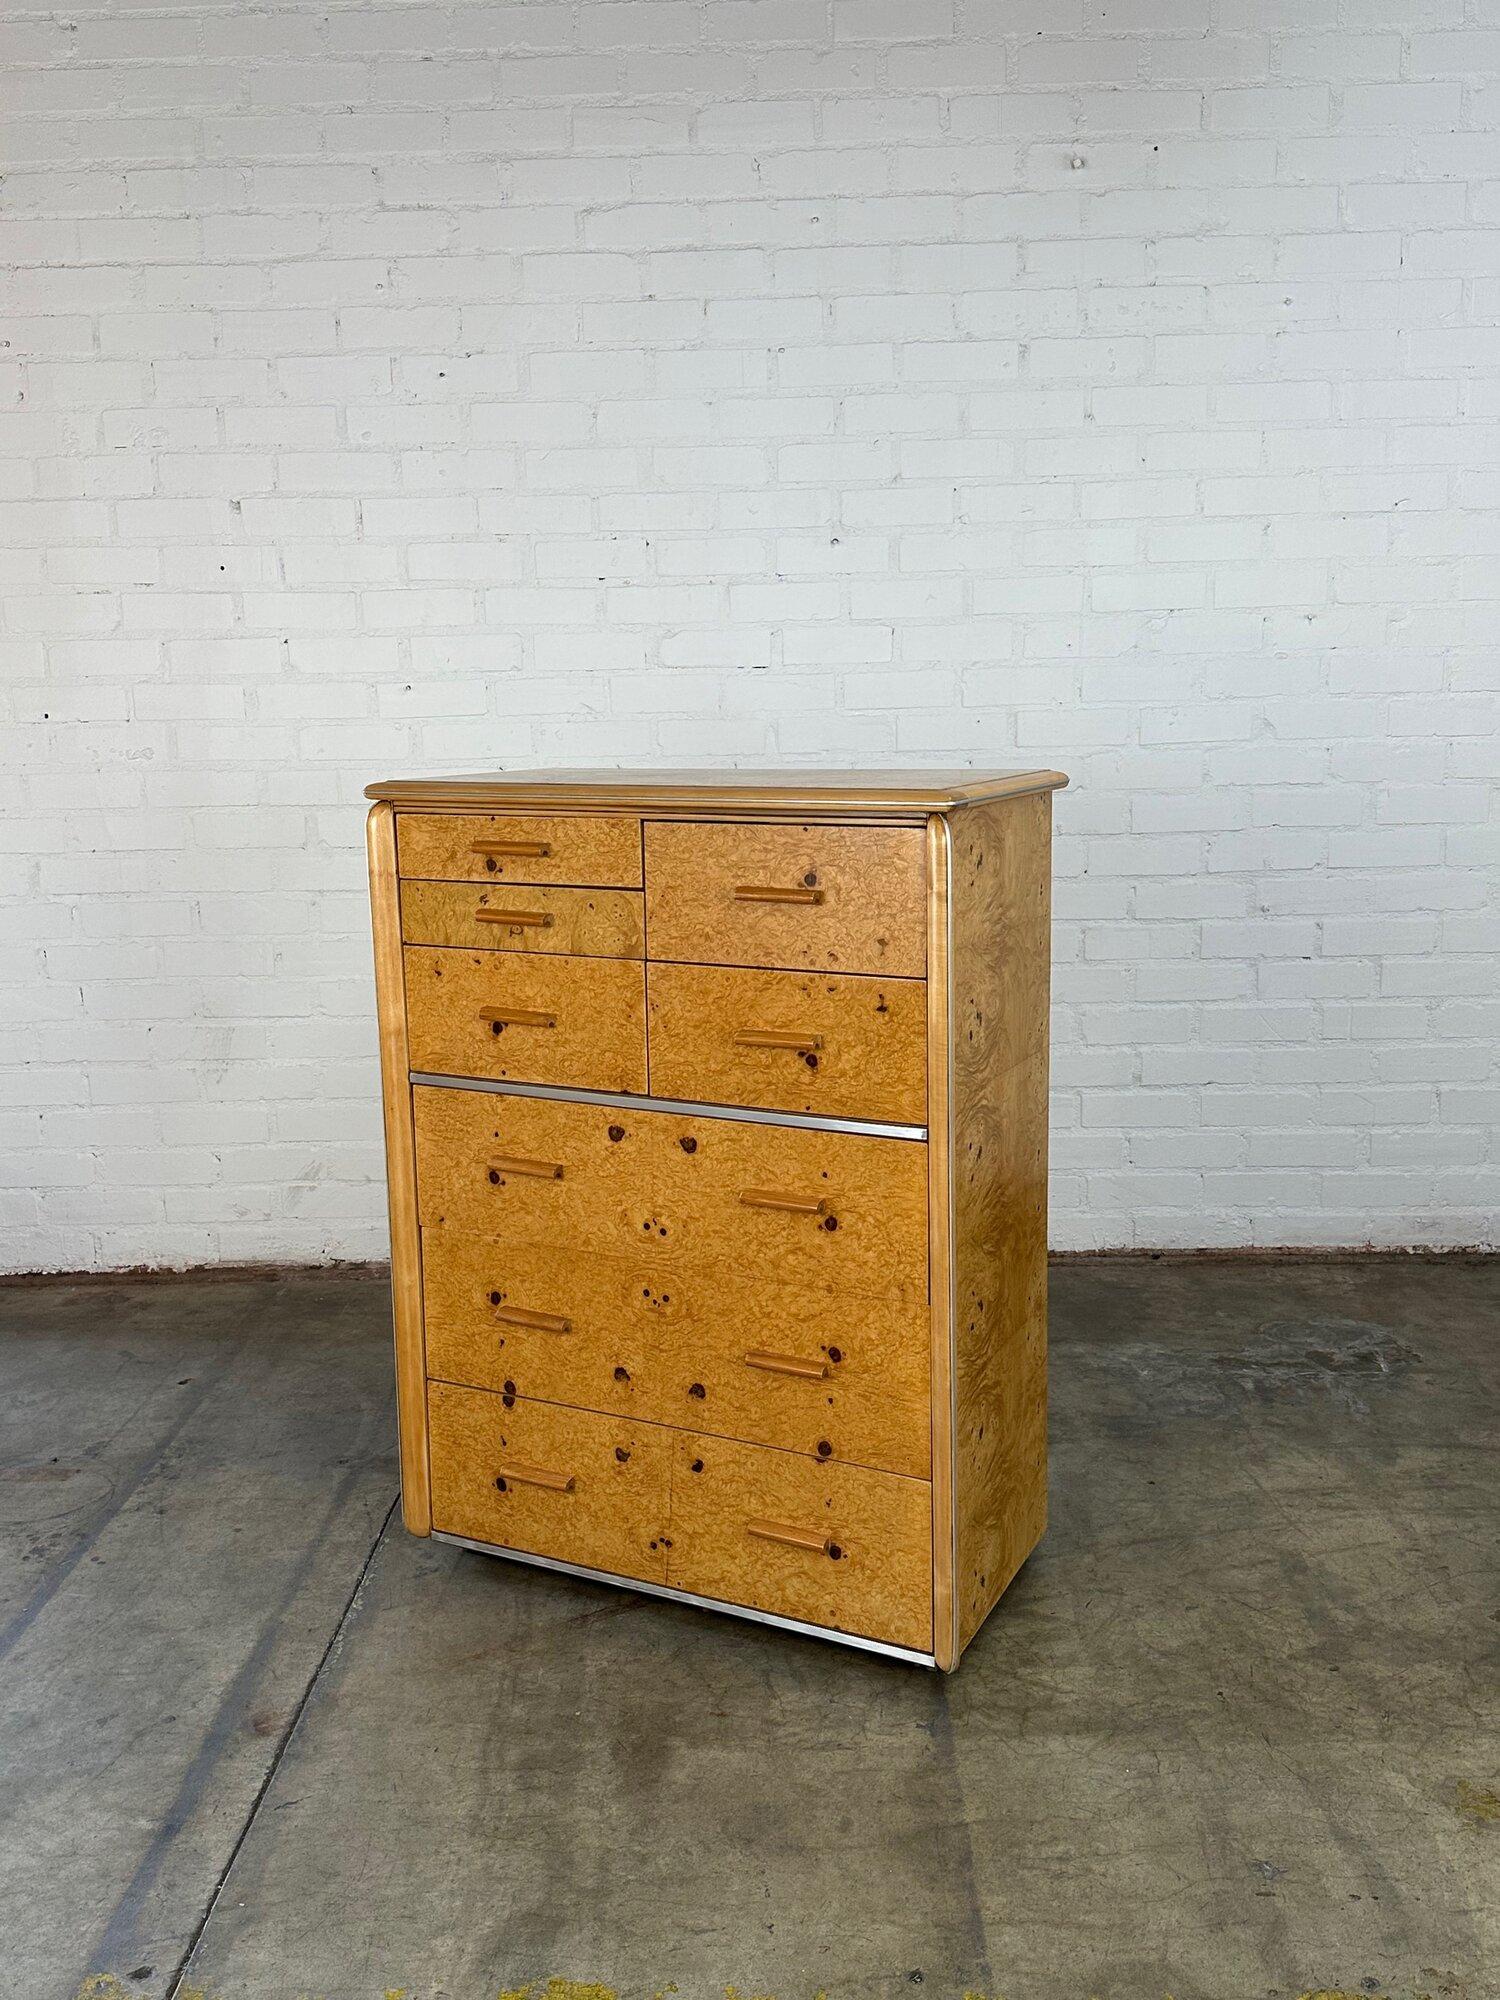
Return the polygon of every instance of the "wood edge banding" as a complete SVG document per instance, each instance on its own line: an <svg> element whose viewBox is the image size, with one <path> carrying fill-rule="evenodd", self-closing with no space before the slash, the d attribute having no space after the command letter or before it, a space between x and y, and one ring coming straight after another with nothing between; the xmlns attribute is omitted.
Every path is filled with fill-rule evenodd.
<svg viewBox="0 0 1500 2000"><path fill-rule="evenodd" d="M643 814L649 816L696 819L752 818L875 821L885 818L923 824L931 817L972 803L1052 791L1067 785L1066 775L1050 769L974 775L942 786L863 782L842 787L796 782L795 773L774 786L750 781L736 784L733 771L724 773L724 784L673 784L668 777L651 780L623 772L617 781L528 780L526 774L470 775L382 781L365 787L365 798L425 812Z"/></svg>
<svg viewBox="0 0 1500 2000"><path fill-rule="evenodd" d="M956 1666L959 1652L956 1589L956 1516L953 1475L955 1433L953 1287L953 1215L951 1195L951 1005L950 836L946 816L934 813L927 821L927 1018L929 1285L932 1342L931 1379L932 1432L931 1449L933 1561L933 1649L936 1666L948 1672Z"/></svg>
<svg viewBox="0 0 1500 2000"><path fill-rule="evenodd" d="M405 1525L412 1534L425 1536L432 1532L425 1352L414 1133L411 1101L394 805L382 801L368 815L367 834L391 1245L391 1277L402 1509Z"/></svg>

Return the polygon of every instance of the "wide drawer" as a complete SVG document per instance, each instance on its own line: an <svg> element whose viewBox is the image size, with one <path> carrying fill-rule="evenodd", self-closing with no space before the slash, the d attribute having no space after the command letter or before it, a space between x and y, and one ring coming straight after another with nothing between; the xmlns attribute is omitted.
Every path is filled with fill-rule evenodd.
<svg viewBox="0 0 1500 2000"><path fill-rule="evenodd" d="M920 1125L926 1118L926 987L924 981L680 964L651 964L648 973L649 1068L653 1093L664 1097Z"/></svg>
<svg viewBox="0 0 1500 2000"><path fill-rule="evenodd" d="M654 1260L504 1243L436 1226L423 1233L423 1281L428 1373L451 1381L745 1439L839 1462L851 1462L924 1477L930 1468L930 1335L925 1297L911 1292L875 1297L766 1283L742 1291L686 1259L665 1275Z"/></svg>
<svg viewBox="0 0 1500 2000"><path fill-rule="evenodd" d="M696 1270L728 1294L770 1283L885 1297L897 1291L925 1297L927 1280L926 1147L920 1142L432 1087L413 1090L419 1204L422 1224L489 1236L509 1245L647 1259L665 1275L675 1266Z"/></svg>
<svg viewBox="0 0 1500 2000"><path fill-rule="evenodd" d="M925 1482L845 1465L828 1465L784 1452L698 1435L677 1437L673 1472L668 1583L677 1588L924 1652L933 1647L931 1489Z"/></svg>
<svg viewBox="0 0 1500 2000"><path fill-rule="evenodd" d="M646 1088L645 1000L643 964L632 960L407 947L404 956L410 1065L419 1071L642 1094Z"/></svg>
<svg viewBox="0 0 1500 2000"><path fill-rule="evenodd" d="M652 959L922 977L925 970L925 891L924 834L920 828L864 828L829 826L648 822L644 827L648 953Z"/></svg>
<svg viewBox="0 0 1500 2000"><path fill-rule="evenodd" d="M639 959L644 955L643 898L639 891L544 886L468 885L444 881L406 880L400 886L402 937L410 945Z"/></svg>
<svg viewBox="0 0 1500 2000"><path fill-rule="evenodd" d="M520 816L493 814L439 814L399 813L397 820L398 866L401 875L437 879L639 887L642 881L640 821L633 818L599 815Z"/></svg>
<svg viewBox="0 0 1500 2000"><path fill-rule="evenodd" d="M657 1583L665 1581L673 1434L629 1419L522 1401L434 1381L428 1391L433 1527L442 1532Z"/></svg>

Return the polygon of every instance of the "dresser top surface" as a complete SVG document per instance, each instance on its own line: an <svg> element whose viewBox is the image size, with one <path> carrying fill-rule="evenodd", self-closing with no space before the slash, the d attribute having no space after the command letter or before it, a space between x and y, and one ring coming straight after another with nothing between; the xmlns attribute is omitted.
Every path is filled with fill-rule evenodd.
<svg viewBox="0 0 1500 2000"><path fill-rule="evenodd" d="M1052 791L1067 784L1066 775L1047 769L1001 771L929 768L872 770L549 769L385 780L366 787L366 797L410 809L493 811L599 810L649 813L653 811L795 815L803 813L877 819L922 817L989 800Z"/></svg>

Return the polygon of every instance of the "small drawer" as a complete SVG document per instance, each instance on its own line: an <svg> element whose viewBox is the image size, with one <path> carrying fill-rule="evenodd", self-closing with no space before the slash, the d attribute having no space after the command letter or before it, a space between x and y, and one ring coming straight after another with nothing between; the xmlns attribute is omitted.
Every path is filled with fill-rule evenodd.
<svg viewBox="0 0 1500 2000"><path fill-rule="evenodd" d="M677 1437L673 1470L668 1582L675 1588L924 1652L933 1647L931 1488L926 1482L845 1465L825 1465L803 1457L701 1435Z"/></svg>
<svg viewBox="0 0 1500 2000"><path fill-rule="evenodd" d="M645 827L647 939L651 959L922 978L925 971L925 838L920 828L864 828L829 826L648 822Z"/></svg>
<svg viewBox="0 0 1500 2000"><path fill-rule="evenodd" d="M643 899L640 892L545 886L468 886L442 881L408 880L401 883L400 899L403 940L414 945L637 959L643 956Z"/></svg>
<svg viewBox="0 0 1500 2000"><path fill-rule="evenodd" d="M449 880L640 887L643 878L639 819L600 815L519 816L492 814L440 814L400 813L397 819L398 866L401 876Z"/></svg>
<svg viewBox="0 0 1500 2000"><path fill-rule="evenodd" d="M412 1091L421 1223L576 1256L601 1252L648 1264L666 1279L680 1269L696 1273L719 1292L755 1297L764 1284L870 1297L927 1296L927 1156L922 1142L421 1086Z"/></svg>
<svg viewBox="0 0 1500 2000"><path fill-rule="evenodd" d="M673 1434L650 1425L434 1382L428 1388L433 1528L441 1532L648 1581L664 1582Z"/></svg>
<svg viewBox="0 0 1500 2000"><path fill-rule="evenodd" d="M642 963L628 960L408 947L404 953L409 1048L412 1068L435 1073L530 1082L609 1091L644 1093L646 1085L644 978Z"/></svg>
<svg viewBox="0 0 1500 2000"><path fill-rule="evenodd" d="M930 1467L930 1330L925 1296L895 1291L880 1299L762 1282L746 1294L724 1286L720 1274L680 1264L664 1272L647 1260L504 1243L439 1227L423 1232L423 1280L428 1374L445 1380L745 1439L818 1457L926 1477Z"/></svg>
<svg viewBox="0 0 1500 2000"><path fill-rule="evenodd" d="M926 1119L926 987L924 981L675 964L652 964L648 971L649 1070L653 1094L689 1100L918 1125Z"/></svg>

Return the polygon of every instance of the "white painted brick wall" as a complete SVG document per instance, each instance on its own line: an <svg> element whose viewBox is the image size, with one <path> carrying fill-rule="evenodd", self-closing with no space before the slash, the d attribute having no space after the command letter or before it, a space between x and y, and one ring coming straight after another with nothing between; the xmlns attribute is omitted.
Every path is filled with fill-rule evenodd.
<svg viewBox="0 0 1500 2000"><path fill-rule="evenodd" d="M1054 1239L1060 1246L1483 1242L1495 1237L1499 919L1494 818L1500 643L1500 3L1482 0L440 0L40 7L5 10L0 384L3 710L12 776L0 825L4 1044L0 1240L10 1267L375 1255L384 1243L359 789L373 775L495 763L1059 763L1076 779L1058 809Z"/></svg>

